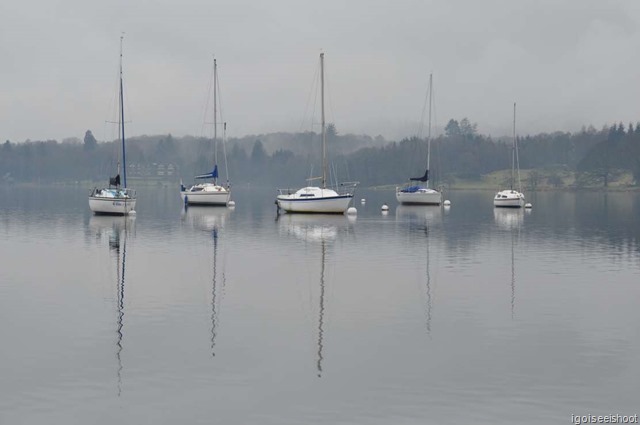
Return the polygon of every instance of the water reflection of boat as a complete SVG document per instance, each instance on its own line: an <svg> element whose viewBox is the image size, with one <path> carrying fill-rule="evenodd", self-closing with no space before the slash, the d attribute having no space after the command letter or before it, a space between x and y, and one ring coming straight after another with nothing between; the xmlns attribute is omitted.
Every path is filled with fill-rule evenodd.
<svg viewBox="0 0 640 425"><path fill-rule="evenodd" d="M512 318L514 317L515 305L516 273L515 275L515 248L522 224L523 224L525 211L524 213L522 209L494 209L494 218L496 223L500 228L511 232L511 245L510 249L511 269L511 276L510 280L511 292L511 312Z"/></svg>
<svg viewBox="0 0 640 425"><path fill-rule="evenodd" d="M183 208L181 215L182 222L196 229L208 231L218 230L224 227L226 222L228 219L231 212L230 208L211 208L200 206L190 206L187 208Z"/></svg>
<svg viewBox="0 0 640 425"><path fill-rule="evenodd" d="M426 222L430 223L438 221L442 219L442 208L438 206L408 205L398 205L396 208L396 220L422 224Z"/></svg>
<svg viewBox="0 0 640 425"><path fill-rule="evenodd" d="M515 312L515 284L516 280L515 269L515 244L516 234L514 231L511 236L511 315L513 319Z"/></svg>
<svg viewBox="0 0 640 425"><path fill-rule="evenodd" d="M215 224L211 232L213 252L212 259L212 276L211 299L211 345L210 345L212 357L215 357L215 351L219 310L218 305L220 301L218 295L218 276L217 263L219 236L219 229L223 223L223 219L221 224ZM223 286L226 283L226 277L224 271L222 273ZM224 215L219 216L224 218Z"/></svg>
<svg viewBox="0 0 640 425"><path fill-rule="evenodd" d="M113 239L124 230L129 234L135 231L135 223L136 219L135 216L120 216L98 215L92 215L89 220L88 228L95 237L99 239L103 237L107 237Z"/></svg>
<svg viewBox="0 0 640 425"><path fill-rule="evenodd" d="M125 301L125 278L127 245L127 241L130 234L133 234L135 219L130 216L115 217L113 216L92 216L89 223L89 227L95 234L98 239L107 238L110 254L114 257L116 266L116 355L118 366L117 372L118 388L118 397L121 394L123 365L122 358L124 331Z"/></svg>
<svg viewBox="0 0 640 425"><path fill-rule="evenodd" d="M278 223L282 233L293 236L305 242L310 242L315 246L320 245L319 297L317 331L317 358L316 362L317 376L321 377L323 373L325 320L326 303L325 299L326 285L326 270L328 251L328 246L337 239L340 234L345 234L351 231L353 223L343 216L327 215L316 215L312 216L306 215L287 214L278 216Z"/></svg>
<svg viewBox="0 0 640 425"><path fill-rule="evenodd" d="M430 269L430 239L428 223L425 226L426 247L425 270L426 270L425 277L426 304L426 325L427 331L430 335L431 330L432 308L431 278Z"/></svg>
<svg viewBox="0 0 640 425"><path fill-rule="evenodd" d="M504 230L511 230L520 228L524 220L524 211L521 209L513 209L496 208L494 211L494 220L498 227Z"/></svg>
<svg viewBox="0 0 640 425"><path fill-rule="evenodd" d="M353 230L353 221L343 215L323 214L306 215L292 214L277 215L280 232L288 235L292 235L299 239L311 242L324 242L337 239L339 233L347 233Z"/></svg>
<svg viewBox="0 0 640 425"><path fill-rule="evenodd" d="M215 357L216 341L218 331L220 303L222 300L219 285L220 276L222 279L222 286L224 287L226 283L226 275L224 269L220 274L218 270L218 253L221 236L222 231L232 211L227 208L213 208L194 206L189 206L188 208L184 208L181 215L184 223L190 225L195 229L204 231L210 233L210 238L212 247L211 292L211 324L210 345L212 357Z"/></svg>
<svg viewBox="0 0 640 425"><path fill-rule="evenodd" d="M430 249L432 234L431 229L434 224L442 220L442 208L438 206L410 205L399 205L396 209L396 220L399 222L408 223L411 236L417 238L419 245L422 240L421 233L424 237L425 257L421 261L417 261L416 264L424 265L425 280L424 287L424 294L426 297L426 308L425 312L427 333L431 333L432 305L432 286L430 268Z"/></svg>

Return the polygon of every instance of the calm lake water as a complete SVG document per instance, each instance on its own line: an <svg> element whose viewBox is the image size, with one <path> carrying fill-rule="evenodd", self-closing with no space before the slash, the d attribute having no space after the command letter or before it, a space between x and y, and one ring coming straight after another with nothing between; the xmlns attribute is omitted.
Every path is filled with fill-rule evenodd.
<svg viewBox="0 0 640 425"><path fill-rule="evenodd" d="M93 217L88 208L88 190L73 188L28 189L0 186L0 424L279 424L535 424L570 423L572 415L640 414L640 193L528 193L532 211L494 210L491 191L452 191L445 196L453 202L451 208L397 206L393 192L360 190L357 194L358 217L276 215L273 189L234 188L235 208L183 208L176 188L140 188L136 218ZM386 216L379 211L385 201L391 208Z"/></svg>

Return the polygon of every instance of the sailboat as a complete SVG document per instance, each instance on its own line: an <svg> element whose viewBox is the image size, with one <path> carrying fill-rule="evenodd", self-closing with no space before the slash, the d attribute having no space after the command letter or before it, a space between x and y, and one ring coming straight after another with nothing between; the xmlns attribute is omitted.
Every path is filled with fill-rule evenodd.
<svg viewBox="0 0 640 425"><path fill-rule="evenodd" d="M428 126L427 149L427 161L425 174L421 177L413 177L408 180L419 182L425 184L413 184L403 187L396 187L396 199L401 204L428 205L440 205L442 202L442 193L434 189L429 187L429 177L431 146L431 123L433 99L432 93L433 89L433 83L432 74L430 74L429 79L428 99L429 105Z"/></svg>
<svg viewBox="0 0 640 425"><path fill-rule="evenodd" d="M519 163L516 133L516 103L514 103L513 110L513 136L511 173L510 180L510 189L499 191L494 198L494 207L503 207L520 208L525 205L525 197L522 191L521 187ZM516 166L517 168L517 190L514 189L514 185L516 174Z"/></svg>
<svg viewBox="0 0 640 425"><path fill-rule="evenodd" d="M327 157L324 94L324 53L320 53L321 102L321 123L322 145L322 177L309 179L314 180L321 179L321 187L311 186L304 187L292 193L291 189L279 189L276 201L278 208L287 212L300 213L345 213L354 195L354 192L357 182L342 183L333 188L327 188Z"/></svg>
<svg viewBox="0 0 640 425"><path fill-rule="evenodd" d="M127 188L127 175L125 137L123 88L122 49L123 38L121 35L120 45L119 86L119 106L120 112L118 117L119 133L121 139L122 157L122 181L120 177L120 161L118 161L117 172L116 177L110 177L108 187L104 188L94 188L91 192L89 198L89 206L92 212L96 214L126 215L131 213L135 213L136 197L135 189Z"/></svg>
<svg viewBox="0 0 640 425"><path fill-rule="evenodd" d="M227 170L227 183L226 187L218 184L219 173L218 172L218 140L217 136L218 114L218 98L217 93L218 89L217 62L214 57L213 84L213 122L214 132L213 136L214 148L214 167L212 171L208 173L196 176L195 179L200 179L213 180L209 182L197 183L187 189L181 182L180 191L181 197L185 205L226 206L230 200L231 192L228 175L228 168L226 165L226 151L224 150L225 169ZM226 132L226 123L224 123L224 128L223 147L225 142Z"/></svg>

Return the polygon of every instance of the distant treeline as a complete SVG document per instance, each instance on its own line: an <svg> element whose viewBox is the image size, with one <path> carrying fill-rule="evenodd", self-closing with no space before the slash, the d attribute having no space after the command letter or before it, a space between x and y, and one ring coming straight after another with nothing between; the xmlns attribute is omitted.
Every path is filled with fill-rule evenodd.
<svg viewBox="0 0 640 425"><path fill-rule="evenodd" d="M635 184L640 183L640 125L617 123L597 130L591 126L575 133L557 132L518 137L520 168L524 169L573 171L579 176L579 181L605 185L620 172L632 172ZM218 141L218 163L221 180L226 180L227 169L233 184L251 184L283 187L300 185L307 178L320 175L321 138L319 134L311 132L256 135ZM99 143L88 130L83 139L66 139L61 142L54 140L13 143L7 140L0 148L0 179L5 182L106 182L109 175L115 175L120 148L119 140ZM427 147L426 139L415 137L390 142L379 136L374 138L365 135L339 134L334 125L328 125L327 137L331 175L342 181L360 181L363 186L389 185L405 182L410 177L422 175L426 167ZM435 184L446 184L459 179L474 179L495 171L510 168L513 141L508 138L495 139L477 133L477 126L466 119L450 120L444 134L432 139L431 174ZM188 183L195 175L211 171L214 163L214 143L212 139L190 137L175 138L170 135L132 137L127 140L128 178L176 183L181 179Z"/></svg>

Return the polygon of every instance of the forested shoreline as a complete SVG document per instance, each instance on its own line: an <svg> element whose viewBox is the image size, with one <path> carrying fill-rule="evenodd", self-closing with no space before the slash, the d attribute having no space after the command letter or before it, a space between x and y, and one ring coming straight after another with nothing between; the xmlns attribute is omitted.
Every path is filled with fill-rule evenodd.
<svg viewBox="0 0 640 425"><path fill-rule="evenodd" d="M517 137L519 162L523 175L523 184L528 188L544 187L565 188L608 187L625 177L624 186L633 187L640 183L640 124L614 123L598 130L591 126L573 133L567 132L542 133ZM98 142L89 129L82 139L76 138L15 143L8 140L0 146L0 181L4 183L59 183L104 181L116 171L120 141ZM232 184L261 184L283 187L300 185L306 178L320 174L320 135L315 132L256 134L218 142L218 162L221 178L226 181L227 169ZM389 141L380 136L340 134L334 125L328 125L327 139L332 174L342 181L359 181L362 186L394 185L406 182L409 177L422 175L426 166L427 144L424 139L412 137L397 141ZM432 139L431 174L435 185L454 186L459 181L481 181L491 174L511 167L512 138L495 138L477 133L477 126L466 119L450 120L443 134ZM213 168L214 144L212 139L163 135L133 137L127 140L128 179L174 183L181 180L190 181L194 175L209 171Z"/></svg>

